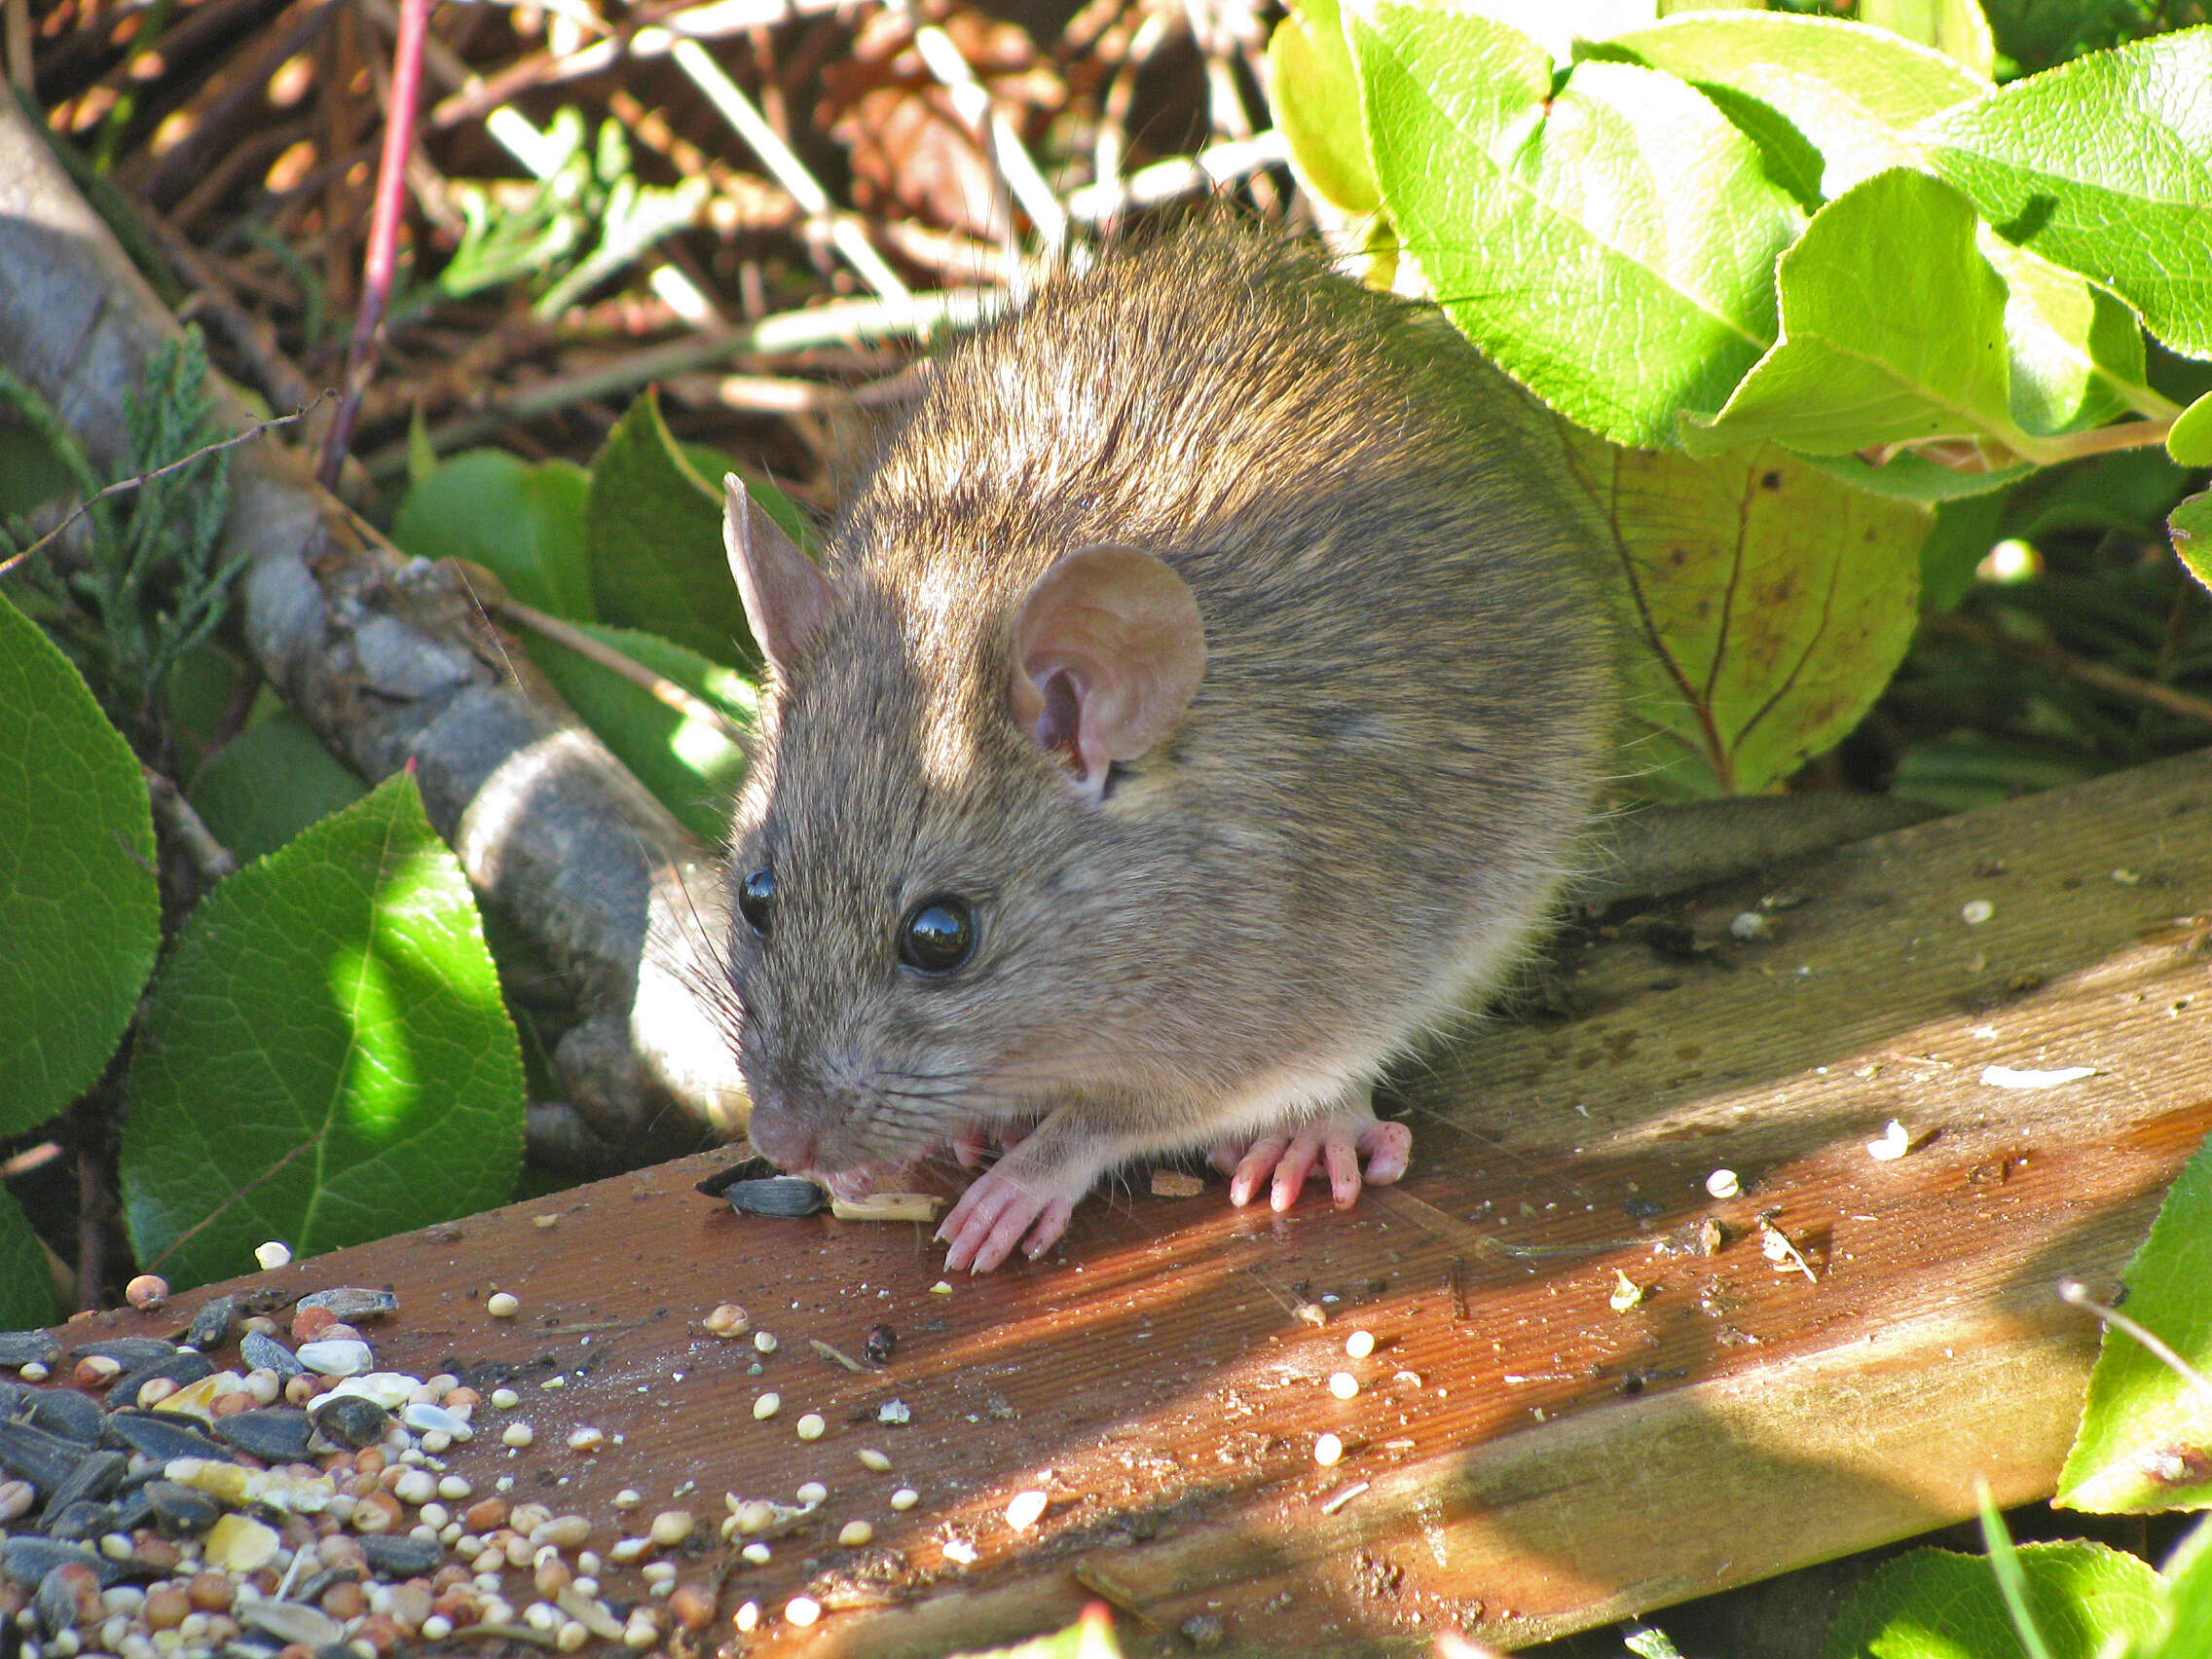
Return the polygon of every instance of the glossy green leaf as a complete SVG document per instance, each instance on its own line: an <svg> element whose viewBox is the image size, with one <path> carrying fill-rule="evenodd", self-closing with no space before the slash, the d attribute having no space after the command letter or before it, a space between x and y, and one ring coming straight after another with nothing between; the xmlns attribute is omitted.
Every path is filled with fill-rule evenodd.
<svg viewBox="0 0 2212 1659"><path fill-rule="evenodd" d="M1832 200L1860 181L1894 166L1918 165L1918 148L1907 135L1921 121L1989 92L1989 83L1941 54L1882 29L1829 18L1751 11L1685 15L1612 39L1605 47L1693 83L1756 138L1780 166L1807 173L1800 202ZM1809 166L1797 160L1800 148L1811 157Z"/></svg>
<svg viewBox="0 0 2212 1659"><path fill-rule="evenodd" d="M19 1204L11 1194L0 1190L0 1329L26 1329L57 1322L61 1314L47 1258Z"/></svg>
<svg viewBox="0 0 2212 1659"><path fill-rule="evenodd" d="M241 863L274 851L314 823L363 796L368 787L323 748L304 719L287 709L280 709L247 728L208 759L194 782L188 796L217 839Z"/></svg>
<svg viewBox="0 0 2212 1659"><path fill-rule="evenodd" d="M593 463L586 512L591 576L600 621L666 638L715 662L743 664L758 661L721 543L721 466L708 474L670 434L651 392L639 398L612 430ZM747 475L748 490L792 534L800 517L782 494Z"/></svg>
<svg viewBox="0 0 2212 1659"><path fill-rule="evenodd" d="M1336 0L1297 0L1270 37L1268 52L1270 95L1278 128L1288 141L1293 165L1306 187L1351 216L1369 215L1380 211L1381 196L1368 156L1361 117L1360 96Z"/></svg>
<svg viewBox="0 0 2212 1659"><path fill-rule="evenodd" d="M2179 352L2212 357L2212 26L2173 32L2075 59L1936 117L1919 130L1936 169L1964 191L2004 238L2105 284L2134 308L2153 334Z"/></svg>
<svg viewBox="0 0 2212 1659"><path fill-rule="evenodd" d="M2006 284L2005 325L2008 344L2010 416L2022 429L2039 436L2106 424L2130 407L2127 394L2151 395L2145 385L2145 353L2141 329L2124 305L2079 275L2006 242L1983 226L1977 234L1977 246Z"/></svg>
<svg viewBox="0 0 2212 1659"><path fill-rule="evenodd" d="M1852 486L1898 500L1932 506L2002 492L2037 470L2033 462L2017 462L1992 467L1983 462L1955 467L1909 452L1897 452L1876 462L1857 456L1811 456L1806 458L1825 472ZM1977 462L1979 458L1970 455L1959 458L1967 462Z"/></svg>
<svg viewBox="0 0 2212 1659"><path fill-rule="evenodd" d="M147 793L137 761L69 660L15 606L0 598L0 1135L25 1130L57 1113L100 1075L131 1017L160 941L154 837Z"/></svg>
<svg viewBox="0 0 2212 1659"><path fill-rule="evenodd" d="M731 736L710 719L691 718L606 667L549 640L533 639L530 653L574 710L637 778L696 834L711 845L719 844L745 765L745 755ZM584 632L714 707L744 730L752 730L758 707L755 687L739 674L655 636L592 624Z"/></svg>
<svg viewBox="0 0 2212 1659"><path fill-rule="evenodd" d="M2212 393L2207 393L2192 403L2174 423L2166 441L2167 454L2179 464L2194 467L2212 466Z"/></svg>
<svg viewBox="0 0 2212 1659"><path fill-rule="evenodd" d="M2212 1659L2212 1520L2200 1520L2161 1565L2170 1600L2170 1626L2164 1641L2156 1650L2157 1659Z"/></svg>
<svg viewBox="0 0 2212 1659"><path fill-rule="evenodd" d="M466 558L492 571L512 597L535 608L571 620L588 621L596 616L585 556L584 519L587 480L582 469L564 460L530 464L503 451L480 449L461 453L440 464L411 489L393 524L393 541L408 553L429 559Z"/></svg>
<svg viewBox="0 0 2212 1659"><path fill-rule="evenodd" d="M1890 1562L1868 1578L1838 1611L1822 1647L1823 1659L2027 1659L1986 1558L1923 1548ZM2069 1541L2021 1545L2016 1553L2026 1583L2026 1602L2051 1659L2097 1659L2107 1641L2154 1634L2163 1619L2164 1588L2154 1569L2137 1558L2099 1544Z"/></svg>
<svg viewBox="0 0 2212 1659"><path fill-rule="evenodd" d="M2169 538L2183 564L2203 587L2212 592L2212 493L2200 493L2188 498L2174 508L2167 521Z"/></svg>
<svg viewBox="0 0 2212 1659"><path fill-rule="evenodd" d="M131 1069L132 1107L120 1151L126 1216L140 1263L185 1285L251 1270L255 1245L281 1238L300 1256L385 1235L504 1201L520 1165L524 1096L517 1040L505 1014L474 903L458 863L429 827L412 778L402 773L223 883L190 916L155 984Z"/></svg>
<svg viewBox="0 0 2212 1659"><path fill-rule="evenodd" d="M1699 462L1676 453L1621 451L1577 434L1567 439L1562 465L1610 528L1620 620L1633 642L1623 669L1628 731L1620 766L1641 793L1667 796L1757 793L1844 738L1880 694L1908 645L1917 619L1918 553L1931 522L1927 511L1854 490L1801 459L1770 448Z"/></svg>
<svg viewBox="0 0 2212 1659"><path fill-rule="evenodd" d="M1977 0L1859 0L1858 17L1862 23L1875 25L1943 54L1985 82L1992 73L1997 53L1989 22Z"/></svg>
<svg viewBox="0 0 2212 1659"><path fill-rule="evenodd" d="M1768 439L1810 454L1844 455L1893 443L1995 435L2010 445L2025 441L2010 418L2005 283L1976 247L1974 210L1958 192L1926 175L1899 168L1865 181L1821 210L1779 265L1783 338L1747 377L1715 420L1686 419L1683 437L1692 454L1713 453L1743 443Z"/></svg>
<svg viewBox="0 0 2212 1659"><path fill-rule="evenodd" d="M2212 1504L2212 1470L2207 1469L2205 1449L2212 1446L2212 1400L2126 1333L2108 1328L2091 1379L2077 1437L2059 1479L2056 1501L2067 1507L2104 1512L2140 1513ZM2212 1148L2200 1146L2167 1194L2147 1239L2126 1272L2126 1313L2201 1371L2212 1369L2212 1300L2204 1292L2212 1280Z"/></svg>
<svg viewBox="0 0 2212 1659"><path fill-rule="evenodd" d="M1385 207L1447 314L1501 368L1576 423L1623 444L1672 446L1677 410L1714 411L1775 337L1773 262L1804 224L1788 191L1768 176L1760 150L1700 93L1673 76L1622 62L1583 61L1555 92L1552 59L1536 42L1487 18L1382 1L1350 25L1370 145Z"/></svg>

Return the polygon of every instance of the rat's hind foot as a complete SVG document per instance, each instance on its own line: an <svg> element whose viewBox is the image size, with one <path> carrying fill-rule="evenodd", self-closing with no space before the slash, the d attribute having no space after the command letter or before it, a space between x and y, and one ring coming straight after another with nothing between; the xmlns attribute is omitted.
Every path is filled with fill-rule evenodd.
<svg viewBox="0 0 2212 1659"><path fill-rule="evenodd" d="M1327 1174L1334 1203L1339 1209L1354 1205L1364 1185L1389 1185L1401 1178L1409 1165L1412 1136L1406 1124L1377 1120L1373 1111L1371 1090L1363 1086L1354 1097L1325 1116L1302 1124L1288 1131L1261 1136L1246 1145L1226 1141L1212 1150L1211 1162L1231 1176L1230 1201L1242 1208L1266 1186L1271 1208L1279 1213L1290 1208L1318 1161Z"/></svg>

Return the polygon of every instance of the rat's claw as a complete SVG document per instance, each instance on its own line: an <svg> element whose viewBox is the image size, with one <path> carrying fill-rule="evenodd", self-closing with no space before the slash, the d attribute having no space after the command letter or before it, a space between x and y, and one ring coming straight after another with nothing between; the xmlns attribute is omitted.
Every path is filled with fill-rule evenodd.
<svg viewBox="0 0 2212 1659"><path fill-rule="evenodd" d="M1236 1161L1231 1175L1229 1196L1234 1206L1242 1207L1249 1203L1272 1171L1290 1144L1290 1137L1279 1135L1265 1135L1252 1142Z"/></svg>
<svg viewBox="0 0 2212 1659"><path fill-rule="evenodd" d="M1355 1203L1363 1187L1388 1185L1403 1177L1410 1162L1411 1131L1402 1124L1377 1121L1368 1110L1326 1119L1293 1134L1264 1135L1238 1155L1234 1143L1215 1148L1212 1157L1217 1167L1233 1168L1229 1198L1235 1205L1246 1205L1267 1185L1271 1209L1280 1212L1289 1209L1318 1163L1326 1173L1335 1204L1342 1209Z"/></svg>

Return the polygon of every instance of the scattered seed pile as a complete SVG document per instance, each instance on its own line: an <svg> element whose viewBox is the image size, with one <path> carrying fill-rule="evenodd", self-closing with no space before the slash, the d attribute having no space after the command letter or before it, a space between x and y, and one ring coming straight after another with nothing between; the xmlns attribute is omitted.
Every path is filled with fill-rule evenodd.
<svg viewBox="0 0 2212 1659"><path fill-rule="evenodd" d="M93 1342L65 1350L45 1332L0 1333L0 1365L21 1381L0 1381L0 1650L19 1646L26 1659L103 1653L123 1659L187 1659L194 1655L384 1655L466 1631L478 1651L498 1651L500 1638L568 1653L599 1641L645 1651L710 1621L715 1597L705 1581L682 1582L675 1562L644 1558L686 1543L696 1527L688 1510L659 1513L609 1551L610 1562L637 1567L645 1594L628 1603L603 1594L589 1519L508 1498L509 1476L483 1493L446 1465L444 1453L472 1437L471 1419L484 1396L450 1374L424 1379L380 1370L359 1327L397 1310L390 1292L341 1287L300 1299L283 1341L276 1318L225 1295L202 1307L180 1344L142 1336ZM769 1535L800 1513L767 1505L749 1530ZM157 1306L166 1287L143 1280L131 1292L140 1307ZM509 1447L529 1444L528 1424L510 1421L500 1438ZM625 1491L615 1504L636 1510L643 1499ZM491 1403L511 1408L513 1392L498 1388ZM235 1339L235 1366L218 1363Z"/></svg>

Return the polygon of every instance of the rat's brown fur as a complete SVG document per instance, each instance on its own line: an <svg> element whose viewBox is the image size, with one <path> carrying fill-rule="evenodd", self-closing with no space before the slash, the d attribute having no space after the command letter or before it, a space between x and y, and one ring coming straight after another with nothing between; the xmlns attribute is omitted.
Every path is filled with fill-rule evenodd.
<svg viewBox="0 0 2212 1659"><path fill-rule="evenodd" d="M1435 315L1332 276L1313 256L1258 234L1216 226L1185 232L1057 283L940 363L828 539L824 557L839 608L768 702L761 752L733 820L731 872L774 868L774 926L765 940L735 928L729 968L756 1139L814 1171L889 1171L957 1137L1041 1124L1004 1164L1017 1180L1080 1191L1122 1159L1253 1134L1360 1099L1384 1065L1515 963L1569 861L1611 738L1610 679L1598 604L1582 588L1573 520L1525 447L1530 406ZM1008 711L1010 631L1031 584L1063 554L1104 542L1157 553L1196 594L1206 637L1204 677L1181 723L1089 805ZM910 903L944 892L976 902L981 940L968 967L940 978L901 967L894 936Z"/></svg>

